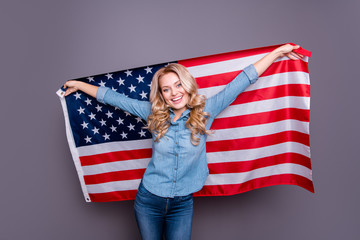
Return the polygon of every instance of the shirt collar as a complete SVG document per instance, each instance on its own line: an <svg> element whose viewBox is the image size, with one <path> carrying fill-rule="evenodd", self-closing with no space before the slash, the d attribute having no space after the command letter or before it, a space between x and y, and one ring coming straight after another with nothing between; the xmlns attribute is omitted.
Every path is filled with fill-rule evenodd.
<svg viewBox="0 0 360 240"><path fill-rule="evenodd" d="M189 109L189 108L185 110L177 121L183 118L184 117L188 117L190 113L191 109ZM173 109L171 108L169 108L171 121L172 123L172 120L175 114L174 113Z"/></svg>

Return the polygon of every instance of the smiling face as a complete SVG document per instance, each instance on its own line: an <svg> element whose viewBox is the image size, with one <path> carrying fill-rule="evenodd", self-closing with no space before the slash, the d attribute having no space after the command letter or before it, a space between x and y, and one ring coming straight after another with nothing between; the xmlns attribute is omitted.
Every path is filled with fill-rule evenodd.
<svg viewBox="0 0 360 240"><path fill-rule="evenodd" d="M169 72L160 77L159 81L159 85L162 96L164 100L173 110L175 114L175 115L179 117L187 108L187 104L188 104L190 98L188 93L187 93L183 87L181 82L177 74L173 72Z"/></svg>

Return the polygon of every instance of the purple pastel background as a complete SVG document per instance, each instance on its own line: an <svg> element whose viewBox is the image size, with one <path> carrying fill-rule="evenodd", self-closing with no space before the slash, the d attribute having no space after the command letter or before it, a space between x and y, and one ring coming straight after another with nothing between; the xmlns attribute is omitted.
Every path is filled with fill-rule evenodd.
<svg viewBox="0 0 360 240"><path fill-rule="evenodd" d="M286 240L314 239L319 240L360 239L359 201L360 197L359 176L360 163L358 154L360 113L358 103L360 84L358 76L360 28L360 1L345 0L341 1L246 0L158 1L106 1L2 0L0 6L1 127L0 196L0 240L45 240L140 239L133 213L133 201L105 203L85 203L66 140L63 114L59 100L55 92L66 80L86 76L174 60L290 42L294 42L313 52L310 62L311 94L311 139L313 174L316 194L295 186L277 186L260 189L234 196L196 198L194 204L193 239L243 239L252 240L263 239Z"/></svg>

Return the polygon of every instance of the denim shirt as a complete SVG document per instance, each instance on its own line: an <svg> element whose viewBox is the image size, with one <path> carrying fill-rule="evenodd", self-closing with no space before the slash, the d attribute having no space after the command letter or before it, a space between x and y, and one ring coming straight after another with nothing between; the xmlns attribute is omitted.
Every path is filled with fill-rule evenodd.
<svg viewBox="0 0 360 240"><path fill-rule="evenodd" d="M203 186L209 173L206 158L206 141L207 135L199 135L201 142L197 145L193 145L190 140L191 138L191 132L185 125L190 113L189 109L185 110L179 119L174 122L174 112L170 108L170 115L171 123L169 129L159 142L155 142L156 135L152 134L152 157L149 163L142 179L144 187L149 191L154 194L161 197L167 197L184 196L200 190ZM216 116L234 101L240 93L244 91L250 84L256 82L258 75L256 70L253 65L249 65L233 80L220 92L206 100L204 111L209 113L211 117L207 120L206 129L209 130ZM151 103L147 101L142 101L134 99L128 98L122 94L113 91L105 87L99 87L96 97L98 101L107 104L118 107L146 120L151 113Z"/></svg>

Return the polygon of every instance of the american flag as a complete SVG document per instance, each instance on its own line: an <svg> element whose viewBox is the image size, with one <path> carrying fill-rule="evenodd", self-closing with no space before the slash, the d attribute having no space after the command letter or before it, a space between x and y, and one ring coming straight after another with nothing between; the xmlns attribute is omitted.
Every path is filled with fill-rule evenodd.
<svg viewBox="0 0 360 240"><path fill-rule="evenodd" d="M216 132L209 136L206 144L208 165L210 173L203 188L193 196L211 196L232 195L267 186L286 184L297 185L314 193L310 156L309 131L310 97L310 85L308 67L308 62L311 52L301 48L297 51L306 56L302 59L293 61L285 57L276 60L259 79L256 83L250 86L227 108L216 118L211 127ZM137 188L151 156L151 134L144 128L145 121L125 111L108 105L103 105L81 91L63 98L64 88L58 90L64 114L67 138L86 202L99 202L129 200L135 199ZM272 46L175 61L185 66L196 79L199 86L199 93L210 97L218 92L248 65L255 62L280 45ZM133 98L145 101L149 100L150 85L153 74L168 63L130 69L76 79L98 86L104 86Z"/></svg>

